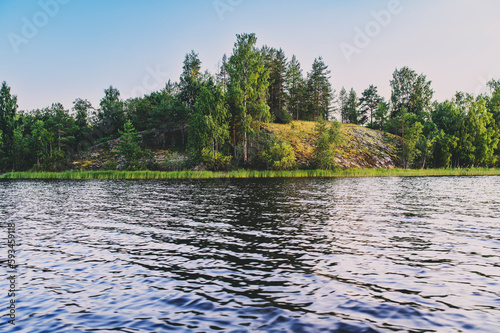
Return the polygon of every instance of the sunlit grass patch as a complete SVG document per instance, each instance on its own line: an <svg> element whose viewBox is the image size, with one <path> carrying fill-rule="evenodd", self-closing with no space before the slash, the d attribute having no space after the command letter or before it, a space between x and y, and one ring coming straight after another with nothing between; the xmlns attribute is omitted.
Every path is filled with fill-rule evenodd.
<svg viewBox="0 0 500 333"><path fill-rule="evenodd" d="M416 170L408 169L381 169L311 170L276 171L238 170L227 172L195 171L188 170L163 172L157 171L84 171L44 172L13 172L2 175L1 178L6 179L204 179L227 178L291 178L324 177L404 177L431 176L473 176L500 175L500 169L474 168L457 168L455 169L420 169Z"/></svg>

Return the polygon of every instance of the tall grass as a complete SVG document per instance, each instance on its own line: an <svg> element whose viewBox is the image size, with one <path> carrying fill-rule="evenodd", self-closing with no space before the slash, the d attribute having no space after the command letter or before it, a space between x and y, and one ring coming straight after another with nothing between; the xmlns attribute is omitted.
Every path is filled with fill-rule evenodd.
<svg viewBox="0 0 500 333"><path fill-rule="evenodd" d="M13 172L2 175L0 178L15 179L203 179L226 178L294 178L317 177L405 177L428 176L469 176L500 175L500 169L472 168L461 168L457 169L421 169L417 170L405 169L380 169L314 170L273 171L239 170L227 172L193 171L172 171L168 172L152 171L70 171L56 173L52 172Z"/></svg>

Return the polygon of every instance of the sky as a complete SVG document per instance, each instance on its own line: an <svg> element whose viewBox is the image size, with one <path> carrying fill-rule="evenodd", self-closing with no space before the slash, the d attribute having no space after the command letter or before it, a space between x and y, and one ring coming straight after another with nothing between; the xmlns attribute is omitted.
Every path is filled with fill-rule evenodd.
<svg viewBox="0 0 500 333"><path fill-rule="evenodd" d="M177 81L181 73L184 56L192 50L199 54L203 69L216 74L223 55L232 53L237 33L256 33L258 44L283 49L289 59L295 54L301 63L304 75L310 70L314 59L321 56L331 71L331 84L337 92L344 86L348 90L352 87L359 94L371 84L376 85L384 98L390 98L390 80L395 69L407 66L431 79L435 99L441 101L452 98L457 90L476 94L487 92L486 82L492 78L500 79L500 1L496 0L289 0L191 0L187 1L159 0L22 0L0 0L0 82L5 80L18 99L19 109L26 110L47 107L56 102L62 103L66 109L71 109L76 98L88 99L96 108L110 84L120 90L122 98L137 97L163 88L168 79Z"/></svg>

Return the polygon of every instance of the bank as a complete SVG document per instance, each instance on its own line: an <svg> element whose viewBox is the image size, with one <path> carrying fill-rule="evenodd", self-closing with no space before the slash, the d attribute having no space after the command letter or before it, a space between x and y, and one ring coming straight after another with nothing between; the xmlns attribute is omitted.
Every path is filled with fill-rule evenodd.
<svg viewBox="0 0 500 333"><path fill-rule="evenodd" d="M308 170L274 171L240 170L225 172L197 171L172 171L168 172L156 171L82 171L76 170L60 172L12 172L1 175L0 179L227 179L250 178L310 178L315 177L336 178L359 177L420 177L443 176L483 176L500 175L500 169L477 168L437 169L367 169L353 168L344 170L339 169L335 170Z"/></svg>

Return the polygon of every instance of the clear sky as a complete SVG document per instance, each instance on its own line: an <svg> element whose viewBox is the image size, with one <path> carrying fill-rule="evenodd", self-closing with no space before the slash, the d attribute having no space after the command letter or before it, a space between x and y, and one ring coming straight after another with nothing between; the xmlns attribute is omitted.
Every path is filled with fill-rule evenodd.
<svg viewBox="0 0 500 333"><path fill-rule="evenodd" d="M284 50L289 58L295 53L306 74L315 58L321 55L332 72L331 82L336 90L353 87L359 93L373 83L386 98L390 95L389 82L395 69L406 65L432 80L436 99L444 100L452 97L457 90L475 93L486 91L485 82L492 78L500 79L500 1L496 0L286 0L143 0L139 1L125 0L0 0L0 81L6 81L18 98L19 109L28 110L49 106L59 101L69 110L76 98L88 99L96 108L104 94L103 90L111 84L119 89L123 97L135 96L162 88L168 79L178 80L185 54L193 50L198 53L205 69L214 74L224 53L230 56L238 33L256 33L259 46L266 44Z"/></svg>

